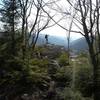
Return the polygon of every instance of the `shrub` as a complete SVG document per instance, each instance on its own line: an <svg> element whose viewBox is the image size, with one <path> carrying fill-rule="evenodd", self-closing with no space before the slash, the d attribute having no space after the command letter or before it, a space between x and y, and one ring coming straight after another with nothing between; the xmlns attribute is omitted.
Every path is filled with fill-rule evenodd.
<svg viewBox="0 0 100 100"><path fill-rule="evenodd" d="M41 67L47 67L49 62L48 59L41 59L33 58L35 59L31 59L30 62L31 65L37 65Z"/></svg>
<svg viewBox="0 0 100 100"><path fill-rule="evenodd" d="M58 84L58 86L62 87L69 86L71 85L72 79L72 67L68 66L63 66L65 67L62 67L58 69L57 70L56 75L55 73L55 78Z"/></svg>
<svg viewBox="0 0 100 100"><path fill-rule="evenodd" d="M61 66L65 66L68 65L68 54L65 52L63 52L58 59L58 61Z"/></svg>
<svg viewBox="0 0 100 100"><path fill-rule="evenodd" d="M93 92L93 71L92 67L89 63L88 59L86 57L82 57L77 59L79 60L74 67L76 66L75 71L75 88L81 92L83 96L87 97L91 97Z"/></svg>
<svg viewBox="0 0 100 100"><path fill-rule="evenodd" d="M60 93L61 98L63 98L65 100L85 100L82 96L80 92L76 91L74 91L70 88L66 87L65 88L61 94Z"/></svg>

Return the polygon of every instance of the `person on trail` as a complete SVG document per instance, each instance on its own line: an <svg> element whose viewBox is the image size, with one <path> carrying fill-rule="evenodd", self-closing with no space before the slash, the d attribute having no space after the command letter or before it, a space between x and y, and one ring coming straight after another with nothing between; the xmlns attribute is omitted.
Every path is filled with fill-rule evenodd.
<svg viewBox="0 0 100 100"><path fill-rule="evenodd" d="M46 44L48 44L48 35L46 33L45 37L46 41Z"/></svg>

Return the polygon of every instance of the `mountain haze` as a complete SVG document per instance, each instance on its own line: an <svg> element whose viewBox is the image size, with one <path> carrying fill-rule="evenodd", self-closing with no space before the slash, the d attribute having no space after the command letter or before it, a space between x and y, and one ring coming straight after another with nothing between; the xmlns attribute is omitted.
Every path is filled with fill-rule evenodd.
<svg viewBox="0 0 100 100"><path fill-rule="evenodd" d="M79 52L80 51L84 51L88 49L88 46L84 37L74 40L70 40L70 48L73 50L75 50ZM67 40L66 36L64 39L64 37L50 36L49 34L48 39L49 44L59 45L60 46L64 46L66 49L68 44L66 43L68 43ZM40 34L38 40L37 41L37 45L42 45L46 44L45 35L46 34Z"/></svg>
<svg viewBox="0 0 100 100"><path fill-rule="evenodd" d="M67 40L65 36L65 38L61 37L53 36L48 35L48 42L51 44L53 44L67 47ZM46 34L40 34L38 40L37 41L37 45L46 44L45 35Z"/></svg>
<svg viewBox="0 0 100 100"><path fill-rule="evenodd" d="M70 47L70 48L74 50L81 51L88 50L88 46L86 41L84 37L83 37L81 38L80 38L71 42Z"/></svg>

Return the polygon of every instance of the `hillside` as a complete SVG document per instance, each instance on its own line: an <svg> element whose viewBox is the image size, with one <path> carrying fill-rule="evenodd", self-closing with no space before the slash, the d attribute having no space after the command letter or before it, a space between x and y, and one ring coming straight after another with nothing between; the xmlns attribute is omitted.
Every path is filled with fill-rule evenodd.
<svg viewBox="0 0 100 100"><path fill-rule="evenodd" d="M70 42L70 47L71 49L79 52L79 51L83 51L88 49L88 46L84 37L77 39L73 41L72 39ZM48 40L49 44L59 45L60 46L64 46L66 49L68 44L67 43L67 39L65 38L53 36L48 36ZM45 35L41 34L40 35L38 39L37 44L38 45L42 45L46 44Z"/></svg>
<svg viewBox="0 0 100 100"><path fill-rule="evenodd" d="M66 52L66 48L63 46L56 45L52 44L44 44L46 45L37 46L39 52L38 53L40 52L40 54L43 58L44 57L51 59L54 59L58 57L62 52Z"/></svg>
<svg viewBox="0 0 100 100"><path fill-rule="evenodd" d="M76 40L75 39L72 43L71 41L70 47L72 50L83 51L84 51L88 50L88 46L84 37L83 37L81 38L80 38Z"/></svg>
<svg viewBox="0 0 100 100"><path fill-rule="evenodd" d="M61 37L53 36L48 36L48 40L49 44L53 44L67 47L66 44L67 46L67 40L65 36L65 38ZM40 34L37 42L37 45L41 45L46 43L45 36L45 34Z"/></svg>

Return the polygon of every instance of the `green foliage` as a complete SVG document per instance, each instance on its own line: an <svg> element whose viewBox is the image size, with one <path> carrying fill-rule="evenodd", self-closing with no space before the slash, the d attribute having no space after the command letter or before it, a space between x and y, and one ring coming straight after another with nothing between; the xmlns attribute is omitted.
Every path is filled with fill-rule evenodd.
<svg viewBox="0 0 100 100"><path fill-rule="evenodd" d="M34 51L37 52L46 52L47 50L47 48L43 47L36 46Z"/></svg>
<svg viewBox="0 0 100 100"><path fill-rule="evenodd" d="M22 59L16 57L16 58L12 60L13 59L6 60L6 63L4 68L3 66L1 70L0 68L0 70L2 73L1 77L0 78L0 93L1 95L5 94L6 96L10 94L9 93L12 95L17 94L15 95L20 95L24 93L33 93L35 89L37 91L42 90L42 91L48 88L48 86L50 78L47 74L47 70L45 66L44 67L42 63L42 66L35 65L31 64L33 63L29 64L27 59L23 61Z"/></svg>
<svg viewBox="0 0 100 100"><path fill-rule="evenodd" d="M66 100L85 100L82 96L80 92L74 91L70 88L66 87L61 94L60 94L63 99Z"/></svg>
<svg viewBox="0 0 100 100"><path fill-rule="evenodd" d="M49 62L48 63L48 59L41 59L33 58L35 59L31 59L30 62L31 65L37 65L41 67L47 67Z"/></svg>
<svg viewBox="0 0 100 100"><path fill-rule="evenodd" d="M57 72L57 66L53 64L49 64L48 67L48 73L53 79L54 76Z"/></svg>
<svg viewBox="0 0 100 100"><path fill-rule="evenodd" d="M79 59L78 57L78 62L77 60L75 67L76 65L75 72L75 88L81 92L83 96L90 97L92 96L93 90L93 70L91 66L91 65L86 57L82 57L82 55Z"/></svg>
<svg viewBox="0 0 100 100"><path fill-rule="evenodd" d="M58 59L57 59L59 63L61 66L65 66L68 65L68 54L66 52L62 52Z"/></svg>
<svg viewBox="0 0 100 100"><path fill-rule="evenodd" d="M89 57L87 52L81 52L80 54L79 52L78 58L85 58L83 57L88 58Z"/></svg>
<svg viewBox="0 0 100 100"><path fill-rule="evenodd" d="M58 84L57 85L62 87L69 86L70 87L72 80L72 67L68 66L66 66L64 67L58 68L56 74L55 73L55 78Z"/></svg>
<svg viewBox="0 0 100 100"><path fill-rule="evenodd" d="M13 22L13 13L14 15L14 25L17 25L17 22L19 17L17 11L16 13L17 9L18 11L19 5L17 0L13 2L12 0L2 0L1 4L2 2L4 6L0 9L1 17L1 19L0 19L4 24L4 29L7 31L11 31ZM11 28L11 29L10 30L10 28Z"/></svg>

